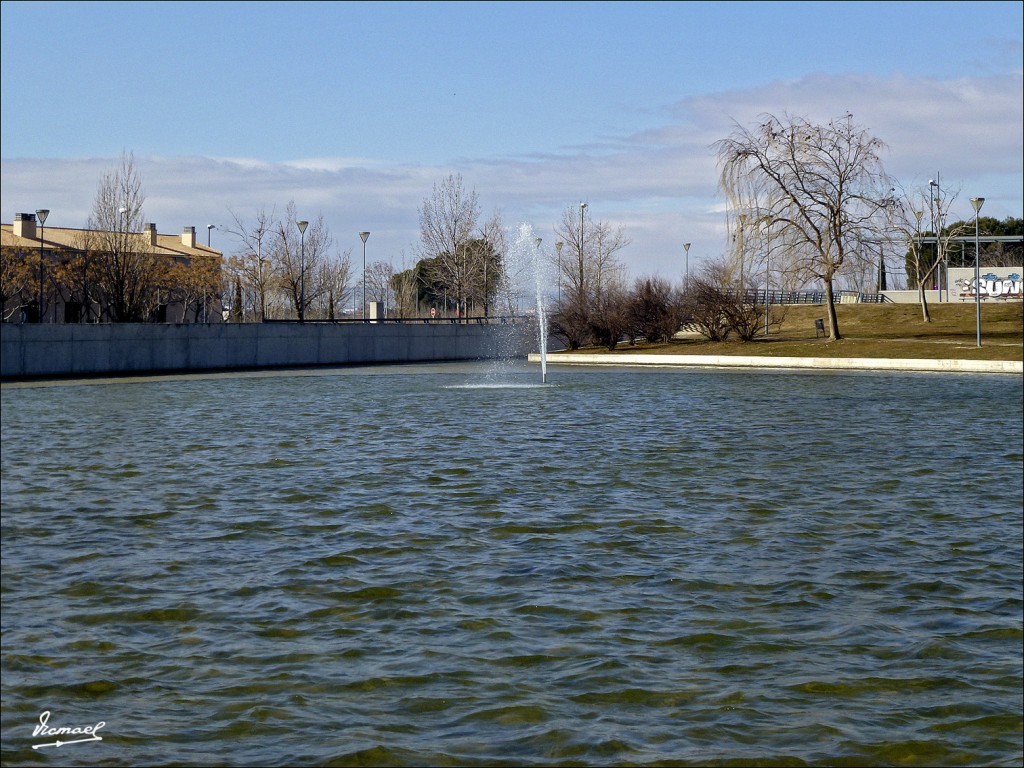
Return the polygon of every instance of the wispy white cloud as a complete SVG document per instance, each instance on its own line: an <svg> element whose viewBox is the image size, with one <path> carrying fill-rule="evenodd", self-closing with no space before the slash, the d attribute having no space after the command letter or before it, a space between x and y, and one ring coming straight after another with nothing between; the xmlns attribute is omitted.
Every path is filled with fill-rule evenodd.
<svg viewBox="0 0 1024 768"><path fill-rule="evenodd" d="M1021 96L1024 79L1020 70L1005 75L945 81L904 76L814 75L761 87L700 96L672 105L664 126L587 147L565 147L515 156L467 158L445 165L385 164L361 157L302 158L280 163L241 157L160 157L135 154L147 195L146 214L163 232L215 223L214 245L230 252L236 246L222 230L235 214L248 219L259 209L281 212L292 199L305 216L323 215L340 249L357 251L359 230L372 230L367 257L408 264L417 254L419 208L434 184L450 173L461 173L467 186L477 189L486 213L500 208L509 227L529 221L546 241L565 207L588 201L592 216L624 227L632 243L621 255L634 276L656 273L674 279L683 273L683 242L692 242L691 262L722 252L724 233L713 143L729 133L735 122L749 126L763 113L796 114L823 121L846 113L887 143L886 168L910 189L938 171L951 186L986 195L991 216L1021 215L1024 122ZM117 158L3 159L0 204L5 222L16 213L48 206L52 224L78 227L85 223L100 176L115 166Z"/></svg>

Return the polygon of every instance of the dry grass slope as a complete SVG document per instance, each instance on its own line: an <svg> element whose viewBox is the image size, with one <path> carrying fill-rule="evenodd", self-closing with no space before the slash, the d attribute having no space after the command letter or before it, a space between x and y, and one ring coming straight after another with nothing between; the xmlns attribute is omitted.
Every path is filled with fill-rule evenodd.
<svg viewBox="0 0 1024 768"><path fill-rule="evenodd" d="M982 347L978 348L976 342L976 310L974 304L930 304L931 323L923 322L920 304L840 305L836 307L840 332L843 338L835 342L815 336L815 319L827 317L823 306L792 306L785 308L785 318L781 326L773 328L770 336L746 343L731 341L713 343L702 339L678 339L669 343L649 344L641 342L634 346L622 344L613 352L597 348L578 351L596 354L748 355L769 356L914 359L1006 360L1019 361L1024 360L1024 302L982 304L981 321Z"/></svg>

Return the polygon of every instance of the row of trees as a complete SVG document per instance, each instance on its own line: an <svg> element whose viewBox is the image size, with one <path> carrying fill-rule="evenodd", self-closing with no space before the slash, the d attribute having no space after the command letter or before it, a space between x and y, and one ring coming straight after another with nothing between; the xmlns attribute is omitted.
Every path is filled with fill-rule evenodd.
<svg viewBox="0 0 1024 768"><path fill-rule="evenodd" d="M224 281L231 291L231 298L224 302L234 322L259 322L269 319L301 318L333 320L348 312L353 297L351 252L332 251L333 238L322 216L306 223L304 232L300 230L295 202L289 202L281 219L261 208L249 222L233 212L234 227L228 231L237 237L241 245L237 253L228 258L224 267Z"/></svg>
<svg viewBox="0 0 1024 768"><path fill-rule="evenodd" d="M738 289L729 264L724 260L704 262L686 286L675 286L665 279L654 277L639 278L628 288L618 280L608 285L603 296L600 312L581 312L582 306L569 300L557 307L552 319L552 332L572 349L598 344L613 350L622 340L631 344L641 339L653 342L669 341L684 325L715 342L732 337L749 341L779 325L785 317L785 306L766 307L762 300L763 292L754 290L742 291Z"/></svg>
<svg viewBox="0 0 1024 768"><path fill-rule="evenodd" d="M483 218L476 190L467 190L460 175L451 175L436 185L419 210L420 252L416 265L398 272L386 261L372 264L354 281L350 251L339 252L322 217L300 226L295 205L289 202L282 217L260 210L248 222L232 212L239 249L222 264L216 259L156 260L139 234L143 224L141 184L131 156L124 157L121 168L103 178L80 248L47 272L49 290L68 304L80 304L87 316L118 321L145 320L173 300L195 319L217 294L237 322L294 317L333 319L351 311L361 317L367 301L379 301L405 317L433 311L462 318L514 312L518 272L499 211ZM974 221L945 224L955 194L933 199L930 188L900 192L881 164L882 143L846 115L823 126L799 117L766 115L754 128L736 126L730 136L714 144L721 172L720 184L728 202L728 252L713 266L714 280L725 291L744 296L770 273L777 288L792 290L811 285L825 288L830 337L840 338L833 293L841 282L865 290L886 288L885 258L904 260L909 282L920 287L924 319L928 320L924 291L941 265L967 258L956 240ZM555 242L544 249L555 277L547 289L558 296L552 320L571 346L614 342L627 317L636 317L629 305L664 294L666 286L651 278L628 287L618 255L629 242L622 229L590 218L587 203L567 206L554 229ZM20 269L3 267L2 294L32 297L32 271L23 257ZM1020 233L1022 220L981 219L984 231ZM1000 247L1003 258L1020 261L1020 249ZM930 244L923 222L940 234Z"/></svg>
<svg viewBox="0 0 1024 768"><path fill-rule="evenodd" d="M964 247L954 240L973 227L973 221L945 224L956 193L934 198L930 187L898 193L896 181L885 172L881 158L885 145L847 115L820 125L801 117L765 115L755 128L735 127L731 135L714 145L721 171L720 184L728 202L729 249L722 259L713 262L685 289L674 289L662 280L642 279L627 287L618 254L629 242L621 230L588 218L588 205L568 206L555 229L556 245L552 258L558 299L552 317L553 328L572 348L594 343L612 346L621 338L667 336L641 317L655 315L668 327L688 319L713 339L730 334L749 339L779 318L743 298L758 294L771 274L776 288L792 291L809 286L824 288L829 338L841 338L835 310L835 292L840 285L875 291L887 289L886 258L903 260L910 284L919 287L924 321L930 320L924 291L940 266L966 260ZM423 257L414 268L395 276L394 291L464 313L487 311L510 282L507 246L497 214L481 227L476 192L466 193L460 176L449 176L424 203L420 213ZM982 256L987 265L1020 260L1020 249L996 244ZM986 232L1020 234L1020 220L981 220ZM922 223L925 212L938 233L936 244L926 244Z"/></svg>

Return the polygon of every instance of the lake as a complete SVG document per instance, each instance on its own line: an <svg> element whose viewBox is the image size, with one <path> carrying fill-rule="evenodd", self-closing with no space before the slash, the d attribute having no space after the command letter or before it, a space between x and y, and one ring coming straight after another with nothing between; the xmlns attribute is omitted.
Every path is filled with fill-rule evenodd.
<svg viewBox="0 0 1024 768"><path fill-rule="evenodd" d="M729 764L932 765L1023 764L1024 389L1021 376L826 372L549 368L545 387L535 365L449 364L17 384L2 387L2 760L5 765L684 765Z"/></svg>

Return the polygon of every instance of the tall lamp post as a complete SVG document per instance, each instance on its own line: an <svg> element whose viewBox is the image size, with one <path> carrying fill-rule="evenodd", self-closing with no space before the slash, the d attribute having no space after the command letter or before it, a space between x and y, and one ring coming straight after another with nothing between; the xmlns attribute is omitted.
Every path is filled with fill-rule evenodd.
<svg viewBox="0 0 1024 768"><path fill-rule="evenodd" d="M980 252L979 229L979 214L985 200L982 196L969 199L975 211L975 240L976 248L975 271L976 322L976 328L977 346L982 347L981 334L980 291Z"/></svg>
<svg viewBox="0 0 1024 768"><path fill-rule="evenodd" d="M688 253L692 243L686 242L683 246L685 254L684 286L684 290L688 290L688 275L689 271L688 264Z"/></svg>
<svg viewBox="0 0 1024 768"><path fill-rule="evenodd" d="M941 190L938 173L935 179L930 179L929 183L931 222L932 230L935 237L935 255L937 264L936 269L936 286L939 292L939 299L941 302L941 251L940 234L936 226L936 218L938 218L938 225L941 229Z"/></svg>
<svg viewBox="0 0 1024 768"><path fill-rule="evenodd" d="M43 324L44 310L43 304L44 290L44 270L43 259L44 237L45 230L44 225L47 217L49 213L49 209L37 209L36 214L40 224L40 240L39 263L39 275L38 322Z"/></svg>
<svg viewBox="0 0 1024 768"><path fill-rule="evenodd" d="M208 322L208 312L206 291L204 289L203 306L203 316L204 322ZM211 233L213 228L217 228L212 224L207 224L208 236L208 248L212 247L211 246Z"/></svg>
<svg viewBox="0 0 1024 768"><path fill-rule="evenodd" d="M305 281L304 256L304 233L308 225L308 221L302 220L295 222L301 234L300 266L300 290L299 315L299 322L303 324L304 320L305 299L304 290Z"/></svg>
<svg viewBox="0 0 1024 768"><path fill-rule="evenodd" d="M363 260L362 293L362 298L361 317L365 320L366 304L366 242L370 234L367 230L359 233L363 245L362 249L363 253Z"/></svg>
<svg viewBox="0 0 1024 768"><path fill-rule="evenodd" d="M580 202L580 219L581 223L580 230L580 243L579 266L580 275L579 288L580 297L583 297L584 270L584 213L588 206L586 202Z"/></svg>
<svg viewBox="0 0 1024 768"><path fill-rule="evenodd" d="M764 331L766 338L769 334L770 308L769 292L770 274L770 251L771 245L770 234L770 230L766 230L766 249L765 253L766 263L765 287L764 291L765 299L765 322Z"/></svg>

